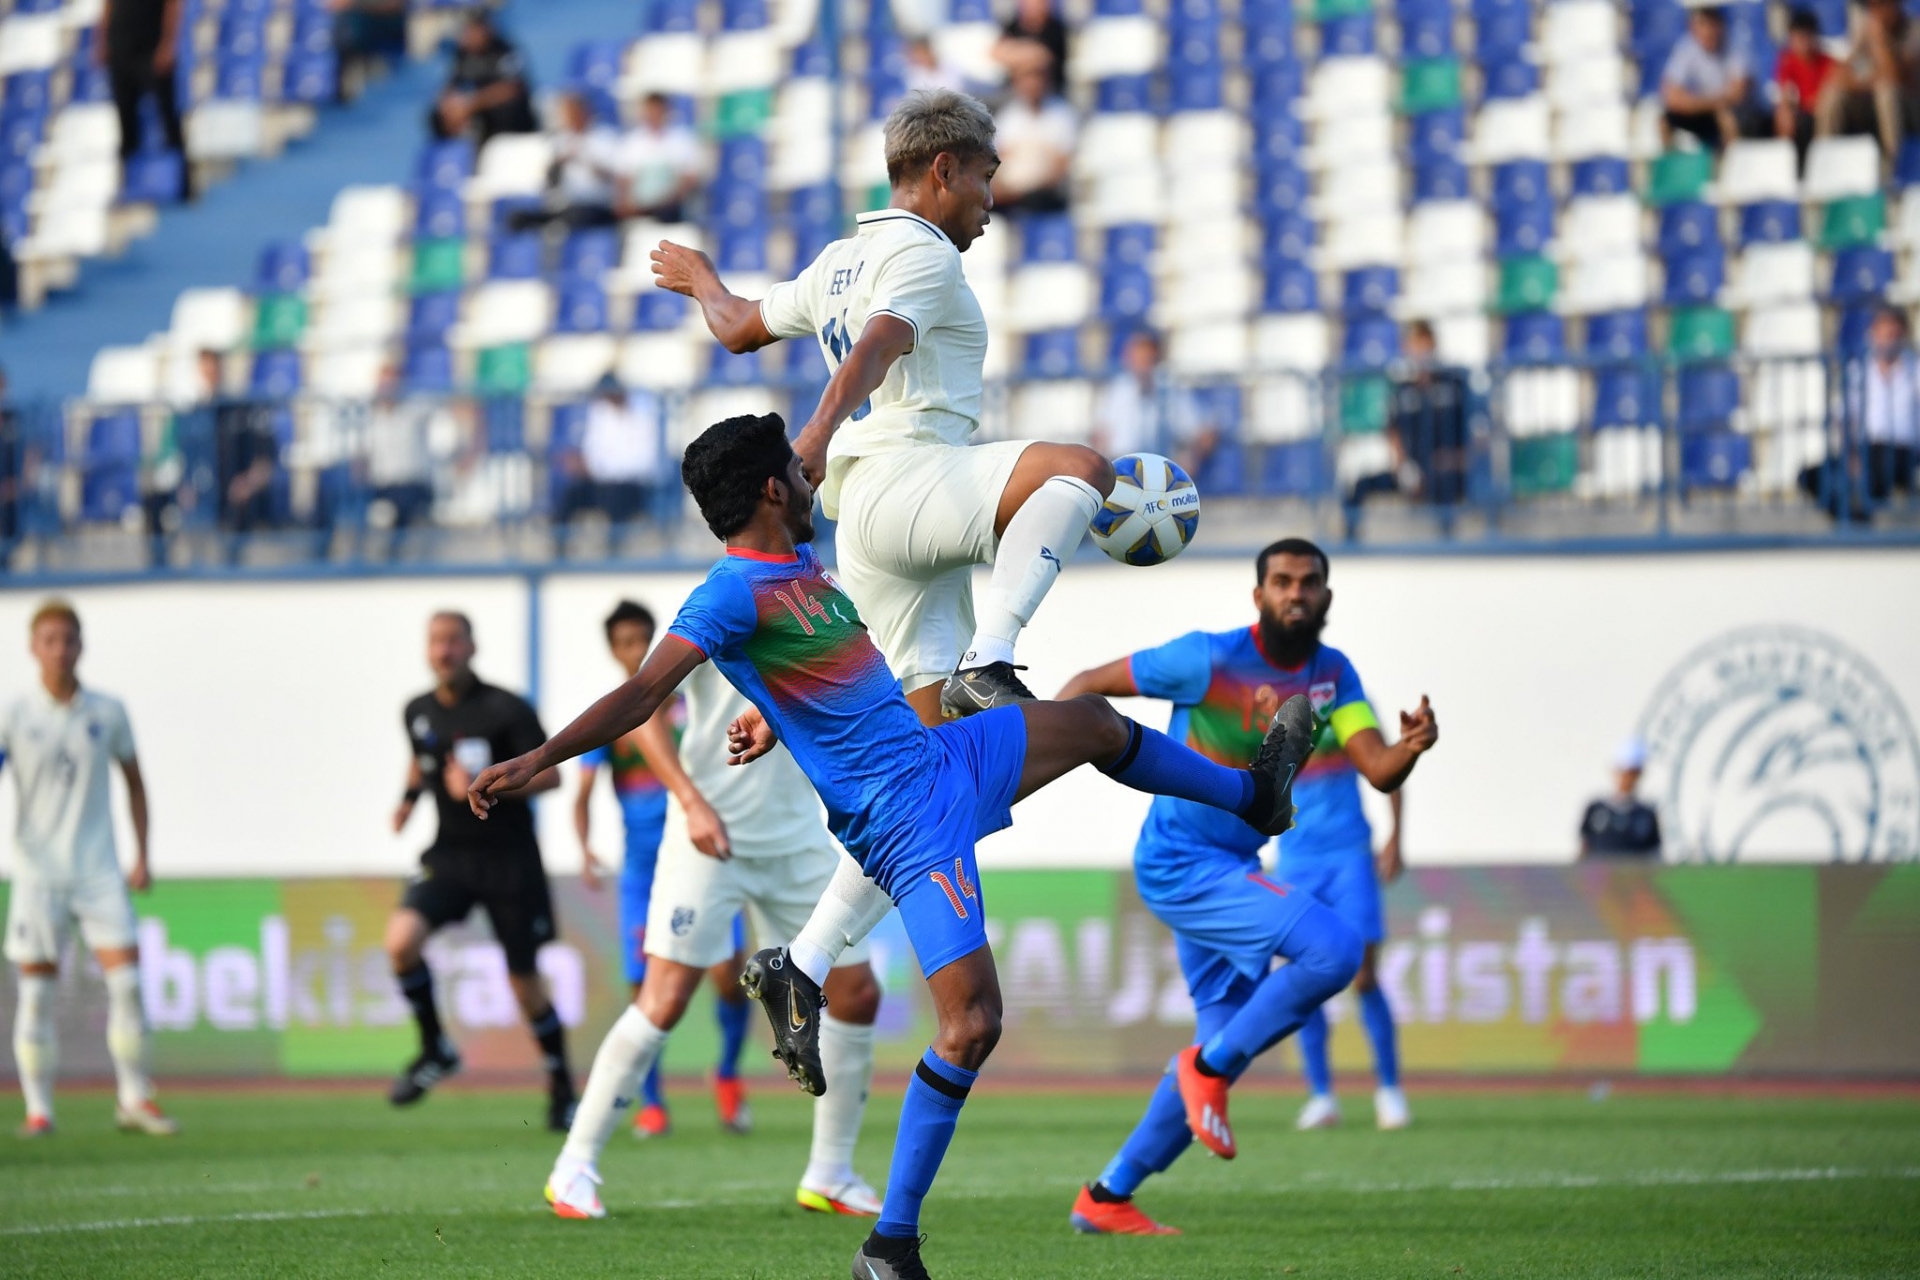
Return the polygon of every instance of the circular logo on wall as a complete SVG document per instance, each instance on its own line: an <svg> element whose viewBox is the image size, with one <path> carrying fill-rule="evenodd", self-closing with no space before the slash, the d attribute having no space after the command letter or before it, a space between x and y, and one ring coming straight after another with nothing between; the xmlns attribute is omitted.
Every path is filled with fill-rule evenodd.
<svg viewBox="0 0 1920 1280"><path fill-rule="evenodd" d="M1646 783L1658 800L1663 839L1669 857L1717 861L1783 859L1881 860L1914 858L1920 849L1920 741L1896 692L1863 657L1823 633L1792 626L1757 626L1727 632L1690 653L1661 683L1641 718L1640 732L1647 745Z"/></svg>

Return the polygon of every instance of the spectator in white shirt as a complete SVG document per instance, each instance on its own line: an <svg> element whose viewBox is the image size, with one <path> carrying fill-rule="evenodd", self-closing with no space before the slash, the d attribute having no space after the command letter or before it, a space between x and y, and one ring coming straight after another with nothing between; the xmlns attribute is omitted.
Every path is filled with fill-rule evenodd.
<svg viewBox="0 0 1920 1280"><path fill-rule="evenodd" d="M648 94L642 104L640 124L628 133L623 143L622 182L614 207L621 218L644 218L661 222L676 223L688 220L687 202L700 190L705 160L693 129L673 121L670 101L658 92Z"/></svg>
<svg viewBox="0 0 1920 1280"><path fill-rule="evenodd" d="M1905 311L1888 305L1877 311L1868 333L1868 351L1864 358L1848 362L1846 419L1833 434L1844 442L1842 457L1808 468L1799 476L1802 488L1839 520L1864 521L1867 517L1866 501L1883 502L1896 490L1913 493L1916 457L1920 447L1920 357L1916 357Z"/></svg>
<svg viewBox="0 0 1920 1280"><path fill-rule="evenodd" d="M1708 149L1717 152L1746 132L1758 132L1751 70L1745 51L1730 47L1727 14L1723 7L1708 5L1690 10L1687 33L1675 45L1662 72L1660 87L1666 131L1691 133Z"/></svg>
<svg viewBox="0 0 1920 1280"><path fill-rule="evenodd" d="M1059 212L1067 209L1069 168L1077 134L1077 118L1070 105L1050 91L1050 72L1046 63L1035 60L1019 65L1011 75L1012 96L996 112L996 147L1002 163L993 180L994 209L1012 214Z"/></svg>
<svg viewBox="0 0 1920 1280"><path fill-rule="evenodd" d="M1140 329L1129 335L1122 345L1119 371L1105 385L1096 404L1092 446L1109 459L1137 452L1168 452L1192 474L1202 467L1218 443L1218 427L1208 422L1192 392L1172 384L1163 371L1160 339L1152 330Z"/></svg>
<svg viewBox="0 0 1920 1280"><path fill-rule="evenodd" d="M601 511L614 526L624 525L647 512L661 479L663 468L663 413L659 399L646 391L629 391L611 374L600 381L588 405L579 446L557 459L569 477L553 519L562 536L577 514L590 510Z"/></svg>
<svg viewBox="0 0 1920 1280"><path fill-rule="evenodd" d="M626 145L619 131L595 119L588 99L574 90L561 94L556 106L559 128L553 135L553 160L549 169L545 208L514 213L511 223L516 231L557 221L572 229L614 225L616 194L625 177Z"/></svg>
<svg viewBox="0 0 1920 1280"><path fill-rule="evenodd" d="M905 61L905 81L908 92L926 89L945 89L957 92L969 92L965 74L957 67L941 61L931 41L922 35L906 39L903 50Z"/></svg>
<svg viewBox="0 0 1920 1280"><path fill-rule="evenodd" d="M444 401L437 397L409 393L396 366L389 363L382 371L378 392L368 414L365 453L365 478L371 500L391 508L390 526L398 531L428 520L434 499L433 472L435 449L450 455L457 447L460 428Z"/></svg>

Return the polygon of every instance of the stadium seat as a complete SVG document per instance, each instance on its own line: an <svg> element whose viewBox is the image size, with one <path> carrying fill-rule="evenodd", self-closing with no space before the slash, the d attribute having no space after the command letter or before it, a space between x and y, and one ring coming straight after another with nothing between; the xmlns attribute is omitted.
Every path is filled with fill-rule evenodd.
<svg viewBox="0 0 1920 1280"><path fill-rule="evenodd" d="M649 287L636 294L633 329L644 332L667 332L681 329L686 322L689 310L689 300L682 295L657 288Z"/></svg>
<svg viewBox="0 0 1920 1280"><path fill-rule="evenodd" d="M554 321L555 332L563 334L585 334L602 332L608 328L609 309L605 292L595 280L571 279L560 286ZM610 368L613 348L608 347L608 364Z"/></svg>
<svg viewBox="0 0 1920 1280"><path fill-rule="evenodd" d="M1551 153L1548 100L1538 94L1522 98L1490 100L1483 105L1475 119L1468 156L1477 163L1493 166L1519 160L1545 160Z"/></svg>
<svg viewBox="0 0 1920 1280"><path fill-rule="evenodd" d="M1382 369L1399 354L1399 325L1386 317L1366 316L1349 321L1345 328L1342 351L1343 362L1351 368Z"/></svg>
<svg viewBox="0 0 1920 1280"><path fill-rule="evenodd" d="M454 380L452 352L442 344L415 345L410 343L405 353L401 370L402 385L410 392L422 394L443 394L453 390Z"/></svg>
<svg viewBox="0 0 1920 1280"><path fill-rule="evenodd" d="M83 520L117 524L139 508L139 465L142 453L140 419L137 410L130 409L99 415L89 424L82 464L81 512Z"/></svg>
<svg viewBox="0 0 1920 1280"><path fill-rule="evenodd" d="M1736 307L1754 307L1811 300L1815 291L1815 257L1812 246L1802 240L1775 244L1761 244L1748 247L1735 262L1734 278L1723 296L1723 304Z"/></svg>
<svg viewBox="0 0 1920 1280"><path fill-rule="evenodd" d="M1720 248L1716 245L1700 249L1684 250L1666 259L1666 278L1663 301L1666 306L1678 308L1710 305L1717 301L1724 282L1724 257Z"/></svg>
<svg viewBox="0 0 1920 1280"><path fill-rule="evenodd" d="M1796 199L1758 201L1742 207L1740 218L1740 238L1745 243L1772 243L1797 240L1802 236L1800 207Z"/></svg>
<svg viewBox="0 0 1920 1280"><path fill-rule="evenodd" d="M1146 266L1118 263L1107 267L1101 275L1100 316L1109 321L1144 321L1152 305L1154 294L1152 273Z"/></svg>
<svg viewBox="0 0 1920 1280"><path fill-rule="evenodd" d="M1570 260L1562 274L1556 308L1567 314L1587 315L1637 309L1646 305L1650 299L1647 258L1640 248Z"/></svg>
<svg viewBox="0 0 1920 1280"><path fill-rule="evenodd" d="M420 153L415 167L416 182L423 188L459 192L472 174L475 161L474 147L465 138L429 144Z"/></svg>
<svg viewBox="0 0 1920 1280"><path fill-rule="evenodd" d="M1880 185L1880 162L1878 145L1872 137L1846 136L1815 139L1808 152L1804 180L1799 195L1808 202L1825 203L1847 198L1877 195ZM1791 144L1782 142L1783 146L1791 153Z"/></svg>
<svg viewBox="0 0 1920 1280"><path fill-rule="evenodd" d="M1713 170L1713 158L1703 151L1667 151L1654 159L1651 169L1647 193L1647 201L1655 207L1704 199L1709 187Z"/></svg>
<svg viewBox="0 0 1920 1280"><path fill-rule="evenodd" d="M495 236L489 247L488 276L494 280L529 280L541 276L544 247L543 239L536 231Z"/></svg>
<svg viewBox="0 0 1920 1280"><path fill-rule="evenodd" d="M558 334L538 344L532 354L531 383L546 395L578 395L586 393L613 370L618 350L616 339L608 333L572 332Z"/></svg>
<svg viewBox="0 0 1920 1280"><path fill-rule="evenodd" d="M1554 207L1550 198L1541 198L1531 202L1496 205L1496 255L1502 258L1528 256L1544 252L1554 233Z"/></svg>
<svg viewBox="0 0 1920 1280"><path fill-rule="evenodd" d="M1714 307L1695 307L1675 311L1669 320L1668 351L1674 358L1682 360L1703 360L1724 359L1734 353L1734 319L1730 312Z"/></svg>
<svg viewBox="0 0 1920 1280"><path fill-rule="evenodd" d="M1842 250L1834 256L1828 299L1842 306L1875 302L1884 295L1893 282L1894 266L1891 252L1877 246L1857 246Z"/></svg>
<svg viewBox="0 0 1920 1280"><path fill-rule="evenodd" d="M1744 206L1766 201L1798 201L1800 193L1797 175L1798 161L1793 142L1785 139L1741 139L1730 144L1724 152L1713 195L1719 203Z"/></svg>
<svg viewBox="0 0 1920 1280"><path fill-rule="evenodd" d="M260 398L276 400L288 398L302 388L302 359L295 351L277 350L257 352L251 367L249 384L252 395Z"/></svg>
<svg viewBox="0 0 1920 1280"><path fill-rule="evenodd" d="M1615 196L1632 190L1628 160L1620 156L1598 155L1576 161L1571 168L1571 195L1573 199Z"/></svg>
<svg viewBox="0 0 1920 1280"><path fill-rule="evenodd" d="M1709 249L1718 250L1722 247L1717 209L1710 205L1696 200L1672 203L1660 210L1660 227L1657 247L1662 258L1672 258L1689 253Z"/></svg>
<svg viewBox="0 0 1920 1280"><path fill-rule="evenodd" d="M1400 285L1398 269L1388 266L1365 266L1346 272L1343 282L1343 311L1350 317L1384 313L1398 294Z"/></svg>
<svg viewBox="0 0 1920 1280"><path fill-rule="evenodd" d="M1540 364L1564 361L1567 355L1563 322L1560 316L1544 311L1523 311L1508 315L1506 322L1502 357L1510 362Z"/></svg>
<svg viewBox="0 0 1920 1280"><path fill-rule="evenodd" d="M1401 53L1405 59L1436 59L1450 56L1454 51L1454 22L1451 12L1441 11L1404 17L1400 23Z"/></svg>
<svg viewBox="0 0 1920 1280"><path fill-rule="evenodd" d="M1886 228L1886 209L1884 197L1877 191L1867 195L1837 199L1827 204L1822 212L1819 243L1821 248L1830 252L1877 243Z"/></svg>
<svg viewBox="0 0 1920 1280"><path fill-rule="evenodd" d="M1259 471L1261 492L1275 496L1318 497L1332 487L1333 476L1324 444L1318 438L1271 445L1263 451Z"/></svg>
<svg viewBox="0 0 1920 1280"><path fill-rule="evenodd" d="M1556 242L1556 256L1565 259L1612 257L1639 252L1641 248L1643 206L1631 194L1576 198L1567 205L1562 215Z"/></svg>
<svg viewBox="0 0 1920 1280"><path fill-rule="evenodd" d="M1541 160L1520 160L1497 165L1492 172L1492 197L1496 215L1501 208L1517 204L1532 204L1551 198L1547 165Z"/></svg>
<svg viewBox="0 0 1920 1280"><path fill-rule="evenodd" d="M1677 377L1678 427L1684 433L1700 433L1725 429L1738 410L1740 402L1740 380L1733 368L1719 364L1682 367Z"/></svg>
<svg viewBox="0 0 1920 1280"><path fill-rule="evenodd" d="M458 292L419 293L410 300L409 314L406 337L410 346L433 345L444 345L453 326L458 321L461 296Z"/></svg>
<svg viewBox="0 0 1920 1280"><path fill-rule="evenodd" d="M1659 417L1658 377L1638 368L1611 367L1598 370L1595 375L1593 425L1597 429L1638 426L1657 421Z"/></svg>
<svg viewBox="0 0 1920 1280"><path fill-rule="evenodd" d="M1741 348L1743 354L1759 359L1819 356L1823 345L1821 315L1818 307L1810 301L1803 300L1766 307L1758 307L1748 312L1744 321Z"/></svg>
<svg viewBox="0 0 1920 1280"><path fill-rule="evenodd" d="M159 365L152 350L141 346L105 346L95 352L89 367L86 395L95 405L140 405L156 399L159 387Z"/></svg>
<svg viewBox="0 0 1920 1280"><path fill-rule="evenodd" d="M1736 432L1709 432L1700 434L1683 436L1680 442L1680 482L1683 489L1722 489L1734 487L1752 468L1752 440Z"/></svg>
<svg viewBox="0 0 1920 1280"><path fill-rule="evenodd" d="M553 305L551 289L538 279L509 278L491 280L475 288L465 301L461 323L456 326L451 336L452 345L483 349L533 341L547 333Z"/></svg>
<svg viewBox="0 0 1920 1280"><path fill-rule="evenodd" d="M1451 201L1465 199L1472 195L1470 174L1465 162L1453 159L1435 159L1414 167L1412 199L1417 204L1433 201Z"/></svg>
<svg viewBox="0 0 1920 1280"><path fill-rule="evenodd" d="M1072 263L1078 260L1075 231L1071 214L1033 214L1018 221L1021 239L1021 261L1028 263Z"/></svg>
<svg viewBox="0 0 1920 1280"><path fill-rule="evenodd" d="M1590 359L1624 360L1641 357L1648 352L1648 322L1646 312L1638 310L1625 310L1588 316L1586 324L1586 353Z"/></svg>

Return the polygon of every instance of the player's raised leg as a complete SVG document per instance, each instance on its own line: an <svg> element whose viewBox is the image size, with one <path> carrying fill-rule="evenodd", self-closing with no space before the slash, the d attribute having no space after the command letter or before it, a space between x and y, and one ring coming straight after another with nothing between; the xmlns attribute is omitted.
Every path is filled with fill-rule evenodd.
<svg viewBox="0 0 1920 1280"><path fill-rule="evenodd" d="M960 664L941 692L941 706L948 715L964 715L1032 697L1014 674L1015 643L1067 562L1074 555L1115 482L1111 463L1086 446L1038 443L1023 451L999 499L994 526L998 542L989 586L975 606L975 631Z"/></svg>

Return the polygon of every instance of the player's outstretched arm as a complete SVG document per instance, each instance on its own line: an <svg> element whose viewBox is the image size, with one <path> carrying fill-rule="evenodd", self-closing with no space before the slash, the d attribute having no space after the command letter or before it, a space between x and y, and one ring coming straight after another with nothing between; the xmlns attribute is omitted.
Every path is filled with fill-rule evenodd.
<svg viewBox="0 0 1920 1280"><path fill-rule="evenodd" d="M515 758L490 766L473 780L467 793L471 810L483 819L499 798L521 791L546 771L591 749L610 743L644 723L706 657L693 646L671 633L658 645L637 674L594 703L586 711L541 745Z"/></svg>
<svg viewBox="0 0 1920 1280"><path fill-rule="evenodd" d="M724 822L684 769L670 727L658 717L649 719L637 732L640 748L650 768L684 809L688 826L688 838L701 853L720 860L732 858L731 846Z"/></svg>
<svg viewBox="0 0 1920 1280"><path fill-rule="evenodd" d="M1070 679L1056 695L1056 699L1063 701L1087 694L1096 694L1107 697L1123 697L1136 696L1139 692L1134 679L1130 656L1081 672Z"/></svg>
<svg viewBox="0 0 1920 1280"><path fill-rule="evenodd" d="M793 444L809 480L817 486L824 476L826 453L834 432L861 407L880 386L892 364L915 347L915 329L907 320L887 312L870 315L859 338L834 372L810 420Z"/></svg>
<svg viewBox="0 0 1920 1280"><path fill-rule="evenodd" d="M575 794L572 815L574 830L582 852L582 878L590 890L598 890L600 863L591 846L591 793L599 771L591 764L583 764L579 772L579 779Z"/></svg>
<svg viewBox="0 0 1920 1280"><path fill-rule="evenodd" d="M1411 773L1419 757L1434 746L1438 738L1437 722L1427 697L1423 695L1419 707L1412 713L1400 712L1401 738L1390 747L1376 728L1358 730L1347 741L1344 748L1354 765L1376 790L1386 793L1397 791Z"/></svg>
<svg viewBox="0 0 1920 1280"><path fill-rule="evenodd" d="M651 267L658 286L690 297L700 306L707 325L720 344L735 355L755 351L780 339L765 324L759 301L736 296L726 288L709 258L697 250L664 240L650 255Z"/></svg>

